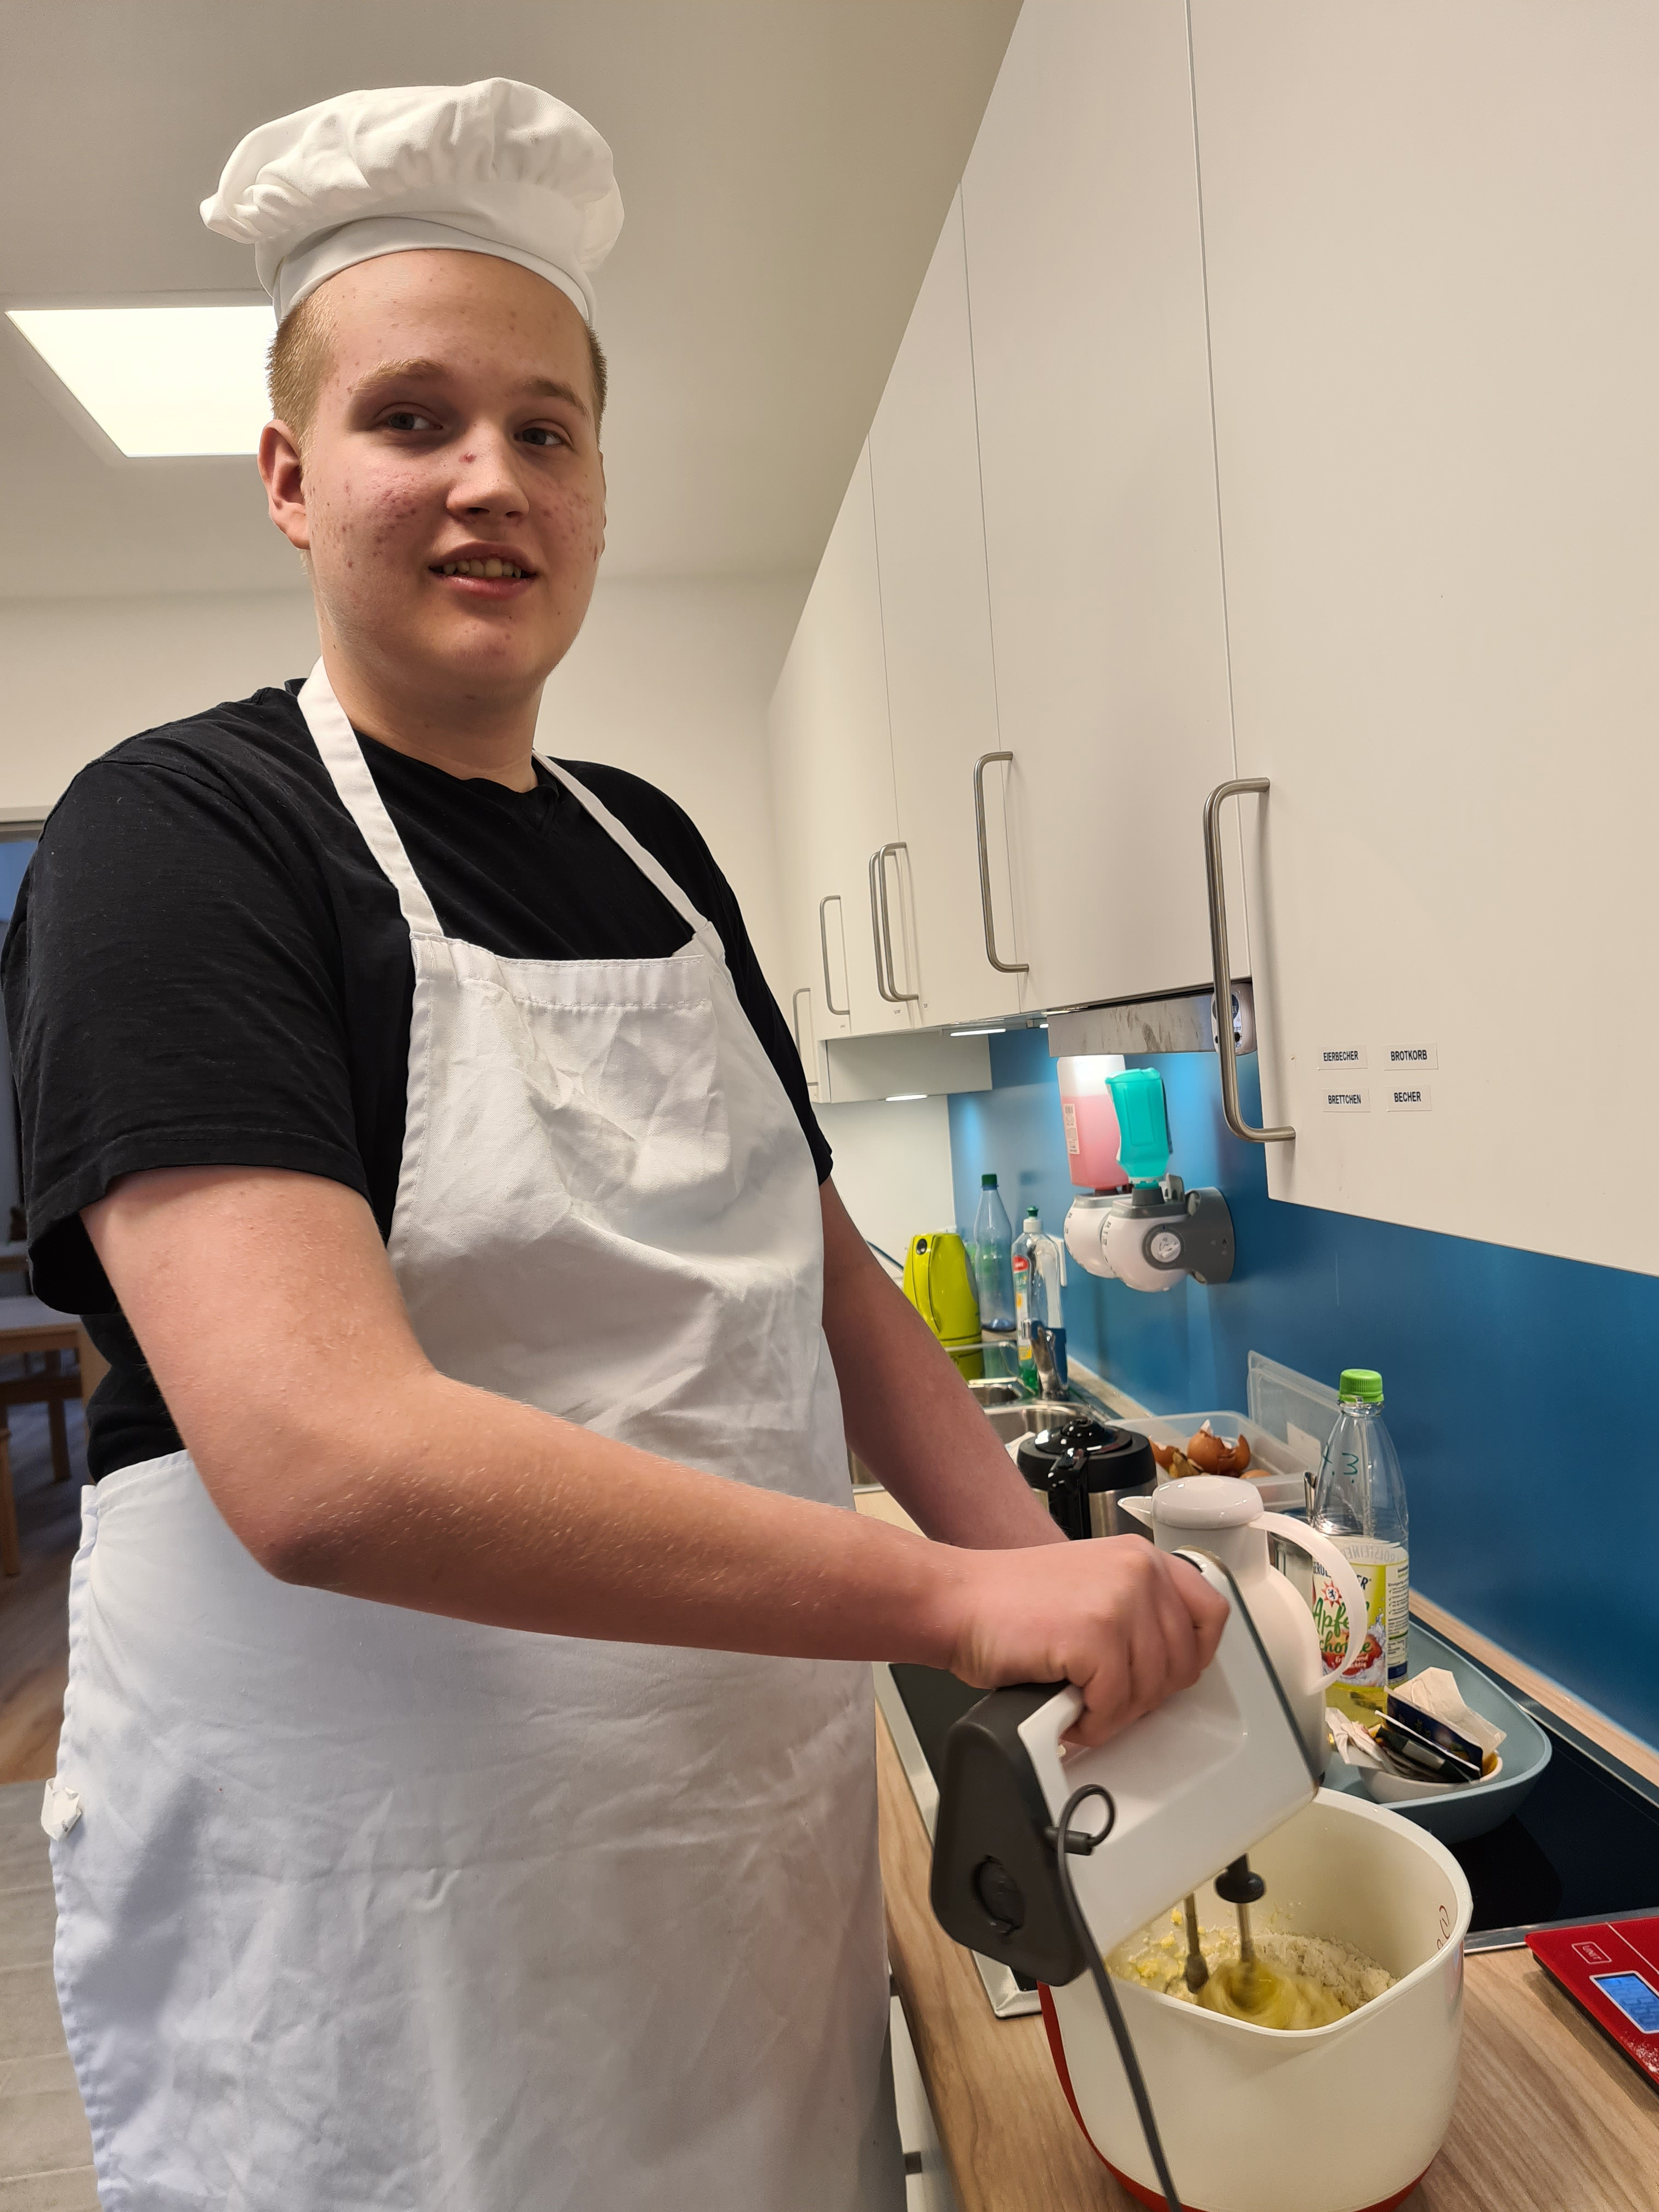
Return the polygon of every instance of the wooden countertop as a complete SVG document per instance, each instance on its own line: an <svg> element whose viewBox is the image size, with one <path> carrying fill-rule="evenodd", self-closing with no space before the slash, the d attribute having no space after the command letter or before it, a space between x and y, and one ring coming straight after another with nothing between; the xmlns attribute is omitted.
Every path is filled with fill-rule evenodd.
<svg viewBox="0 0 1659 2212"><path fill-rule="evenodd" d="M1401 2212L1655 2212L1659 2204L1659 2097L1522 1950L1468 1955L1461 2090L1447 2141L1429 2174ZM999 2021L993 2013L969 1957L935 1923L927 1898L931 1846L884 1723L878 1721L878 1774L882 1851L891 1965L962 2212L1138 2212L1095 2158L1065 2106L1039 2018ZM861 1495L860 1509L898 1520L892 1500ZM1490 1661L1515 1681L1516 1664L1494 1651ZM1528 1689L1551 1703L1535 1681Z"/></svg>

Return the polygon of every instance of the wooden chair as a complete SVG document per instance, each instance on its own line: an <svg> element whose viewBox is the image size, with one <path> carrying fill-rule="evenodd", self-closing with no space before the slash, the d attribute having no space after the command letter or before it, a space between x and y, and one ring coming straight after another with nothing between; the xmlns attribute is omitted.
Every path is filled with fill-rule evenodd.
<svg viewBox="0 0 1659 2212"><path fill-rule="evenodd" d="M8 1413L14 1404L46 1403L54 1482L68 1481L71 1473L64 1405L72 1398L85 1399L106 1368L76 1317L59 1313L33 1297L0 1298L0 1359L21 1356L24 1371L21 1376L0 1378L0 1571L10 1577L21 1572L21 1558L11 1475ZM76 1367L65 1371L62 1358L65 1352L76 1354ZM44 1360L39 1371L31 1365L35 1356Z"/></svg>

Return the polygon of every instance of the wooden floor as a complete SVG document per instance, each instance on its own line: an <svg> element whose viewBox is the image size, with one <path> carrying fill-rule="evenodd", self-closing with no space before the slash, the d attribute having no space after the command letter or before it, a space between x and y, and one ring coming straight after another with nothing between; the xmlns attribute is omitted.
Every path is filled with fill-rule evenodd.
<svg viewBox="0 0 1659 2212"><path fill-rule="evenodd" d="M69 1570L79 1537L80 1489L85 1467L82 1409L73 1402L66 1408L73 1477L67 1484L52 1484L46 1408L27 1406L10 1409L11 1455L23 1570L16 1577L0 1577L0 1784L46 1779L53 1773L67 1668L66 1596Z"/></svg>
<svg viewBox="0 0 1659 2212"><path fill-rule="evenodd" d="M52 1967L55 1913L47 1843L40 1826L40 1791L29 1783L0 1786L0 2212L98 2212L90 2137L60 2021Z"/></svg>

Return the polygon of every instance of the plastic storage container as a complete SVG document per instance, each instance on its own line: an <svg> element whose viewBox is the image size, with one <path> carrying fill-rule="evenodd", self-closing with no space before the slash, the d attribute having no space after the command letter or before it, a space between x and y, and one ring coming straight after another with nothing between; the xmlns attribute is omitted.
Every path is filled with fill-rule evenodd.
<svg viewBox="0 0 1659 2212"><path fill-rule="evenodd" d="M1316 1480L1325 1446L1340 1410L1336 1391L1327 1383L1298 1373L1251 1351L1248 1356L1247 1405L1250 1419L1299 1458L1310 1481Z"/></svg>
<svg viewBox="0 0 1659 2212"><path fill-rule="evenodd" d="M1125 1426L1139 1431L1158 1444L1185 1445L1206 1420L1218 1436L1245 1435L1251 1446L1251 1468L1244 1478L1256 1486L1267 1510L1291 1513L1304 1509L1307 1501L1302 1456L1259 1423L1233 1410L1204 1410L1160 1416L1115 1416Z"/></svg>
<svg viewBox="0 0 1659 2212"><path fill-rule="evenodd" d="M1431 1667L1450 1671L1467 1705L1505 1731L1498 1771L1480 1782L1395 1797L1389 1777L1352 1766L1333 1754L1327 1769L1326 1787L1378 1802L1449 1844L1490 1832L1519 1809L1551 1761L1551 1739L1534 1718L1473 1662L1418 1621L1410 1625L1407 1667L1411 1677Z"/></svg>

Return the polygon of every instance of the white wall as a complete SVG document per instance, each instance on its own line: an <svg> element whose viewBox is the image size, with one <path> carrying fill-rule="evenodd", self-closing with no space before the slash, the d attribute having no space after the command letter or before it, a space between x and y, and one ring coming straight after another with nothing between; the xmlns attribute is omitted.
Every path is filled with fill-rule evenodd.
<svg viewBox="0 0 1659 2212"><path fill-rule="evenodd" d="M115 743L149 727L310 669L318 651L309 593L275 593L0 600L0 672L3 672L3 712L0 712L0 817L13 820L44 816L80 768Z"/></svg>
<svg viewBox="0 0 1659 2212"><path fill-rule="evenodd" d="M764 714L804 595L805 580L602 581L581 637L548 685L538 741L560 754L620 764L660 785L695 817L737 891L763 965L779 974L778 901L764 752ZM43 817L85 763L132 733L308 670L317 651L309 594L283 592L0 601L0 820Z"/></svg>
<svg viewBox="0 0 1659 2212"><path fill-rule="evenodd" d="M784 967L765 731L765 714L805 599L807 578L629 580L600 585L579 641L547 685L538 730L538 745L563 757L595 759L627 768L658 785L684 806L702 830L736 892L763 968L776 993Z"/></svg>
<svg viewBox="0 0 1659 2212"><path fill-rule="evenodd" d="M914 1233L955 1227L956 1208L952 1182L947 1098L941 1095L920 1099L822 1105L815 1111L835 1154L834 1182L854 1221L866 1238L902 1262L906 1243Z"/></svg>

